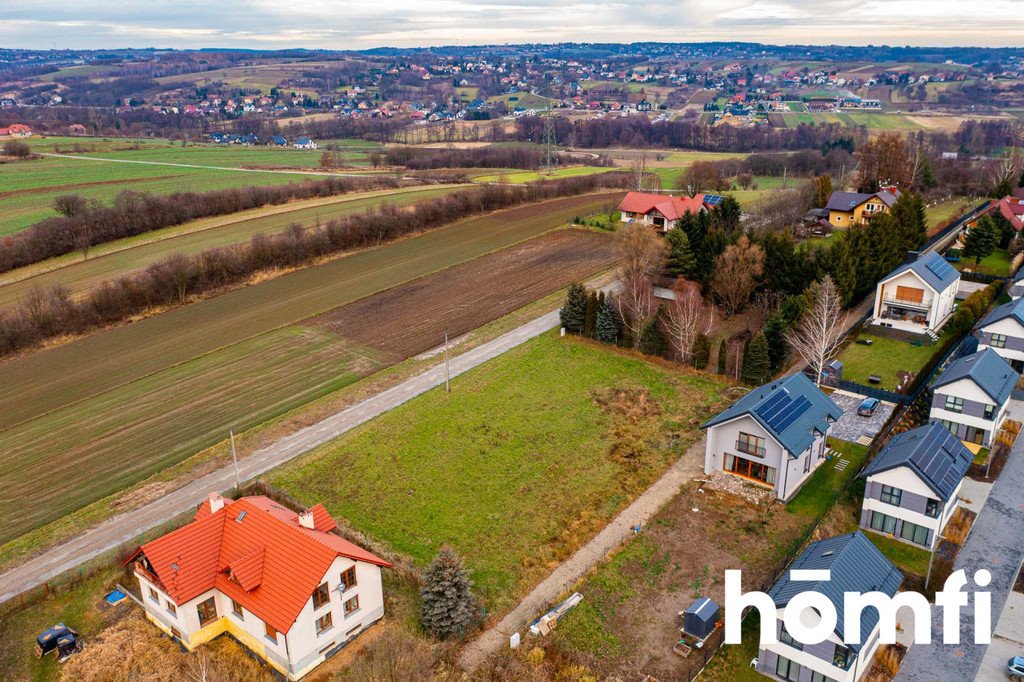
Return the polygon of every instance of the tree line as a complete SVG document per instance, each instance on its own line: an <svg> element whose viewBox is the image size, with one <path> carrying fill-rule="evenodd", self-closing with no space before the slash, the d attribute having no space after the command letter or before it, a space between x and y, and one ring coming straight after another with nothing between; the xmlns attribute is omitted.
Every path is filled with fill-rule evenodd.
<svg viewBox="0 0 1024 682"><path fill-rule="evenodd" d="M258 272L308 265L318 259L354 249L378 245L400 237L428 230L465 217L518 205L624 186L628 178L618 172L532 183L524 186L490 185L423 201L410 208L386 205L309 228L294 225L279 234L255 236L246 243L209 249L194 255L175 254L153 264L143 271L113 279L75 298L61 285L48 290L32 289L19 304L0 311L0 356L9 355L59 335L80 334L100 326L110 325L155 308L183 304L194 296L242 283Z"/></svg>
<svg viewBox="0 0 1024 682"><path fill-rule="evenodd" d="M167 195L153 195L127 190L118 193L109 206L74 194L62 195L55 198L53 207L61 215L40 221L29 228L0 241L0 273L75 251L86 253L93 246L202 218L228 214L269 205L281 204L291 200L331 196L372 189L397 187L400 181L396 177L369 176L365 178L336 178L268 186L252 186L199 193L193 192L178 192Z"/></svg>

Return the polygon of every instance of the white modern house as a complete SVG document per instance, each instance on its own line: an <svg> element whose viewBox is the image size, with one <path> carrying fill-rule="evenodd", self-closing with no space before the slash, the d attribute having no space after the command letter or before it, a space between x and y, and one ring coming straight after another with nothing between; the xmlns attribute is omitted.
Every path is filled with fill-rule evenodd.
<svg viewBox="0 0 1024 682"><path fill-rule="evenodd" d="M940 423L962 441L990 448L995 433L1001 426L1005 418L1010 395L1020 375L990 347L980 351L956 360L947 367L933 384L933 398L929 416L930 423Z"/></svg>
<svg viewBox="0 0 1024 682"><path fill-rule="evenodd" d="M877 283L871 323L910 332L935 334L952 315L960 278L959 272L937 253L931 252L924 255L911 254L907 261Z"/></svg>
<svg viewBox="0 0 1024 682"><path fill-rule="evenodd" d="M388 562L331 532L338 526L321 504L299 514L264 496L246 497L233 501L212 493L199 507L192 522L138 548L125 564L132 563L149 621L190 650L222 634L229 633L289 680L299 680L384 614L381 568L391 567Z"/></svg>
<svg viewBox="0 0 1024 682"><path fill-rule="evenodd" d="M813 542L793 562L787 571L768 592L777 610L775 616L777 642L773 644L761 642L754 664L757 671L769 677L794 682L857 682L867 673L880 641L879 615L876 609L870 608L863 610L861 620L860 644L845 644L846 624L842 618L845 592L880 592L892 598L905 577L874 545L862 532L857 532ZM814 644L802 644L786 632L783 617L785 608L794 597L806 591L814 591L825 595L833 604L839 617L835 630L826 640ZM830 571L830 580L813 582L791 580L792 571ZM820 615L809 606L800 613L801 623L812 628L820 621Z"/></svg>
<svg viewBox="0 0 1024 682"><path fill-rule="evenodd" d="M1018 372L1024 370L1024 298L1017 298L992 310L977 326L975 333L979 341L979 350L990 348L1008 362Z"/></svg>
<svg viewBox="0 0 1024 682"><path fill-rule="evenodd" d="M935 537L939 536L957 507L963 479L973 460L973 455L958 438L940 424L934 423L896 435L878 454L860 476L867 479L859 527L931 549Z"/></svg>
<svg viewBox="0 0 1024 682"><path fill-rule="evenodd" d="M842 414L842 409L828 397L803 373L797 373L756 388L702 426L707 430L705 472L722 471L773 489L778 500L789 501L825 458L825 441L831 426Z"/></svg>

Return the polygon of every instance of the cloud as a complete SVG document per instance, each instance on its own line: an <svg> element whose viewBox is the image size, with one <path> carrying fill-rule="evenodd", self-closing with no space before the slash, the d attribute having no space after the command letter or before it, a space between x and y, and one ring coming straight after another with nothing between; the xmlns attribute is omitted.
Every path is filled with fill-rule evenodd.
<svg viewBox="0 0 1024 682"><path fill-rule="evenodd" d="M1024 17L1016 0L986 0L984 13L959 0L611 0L383 0L305 0L288 4L275 0L149 0L81 0L71 3L48 0L6 0L0 19L0 36L4 46L104 48L123 47L289 47L360 49L385 45L403 47L454 44L545 42L601 42L734 40L777 43L830 44L1017 45L1024 30Z"/></svg>

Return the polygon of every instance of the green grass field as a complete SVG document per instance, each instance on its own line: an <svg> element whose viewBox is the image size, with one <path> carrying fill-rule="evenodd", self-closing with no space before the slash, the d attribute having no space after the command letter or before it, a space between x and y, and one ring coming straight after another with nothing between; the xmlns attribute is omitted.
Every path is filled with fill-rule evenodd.
<svg viewBox="0 0 1024 682"><path fill-rule="evenodd" d="M308 200L199 220L103 245L91 250L85 259L79 251L4 274L3 281L10 284L0 285L0 307L15 303L34 287L46 288L59 283L74 292L89 288L114 277L138 270L174 253L194 254L206 249L244 242L255 235L279 232L294 224L309 226L385 204L406 205L452 192L465 187L456 185L424 189L389 191Z"/></svg>
<svg viewBox="0 0 1024 682"><path fill-rule="evenodd" d="M782 116L788 128L796 128L800 123L813 124L839 123L848 126L863 126L875 130L915 130L922 129L920 125L900 114L889 114L877 112L856 112L794 113L783 113Z"/></svg>
<svg viewBox="0 0 1024 682"><path fill-rule="evenodd" d="M873 340L873 344L869 346L852 342L843 350L838 359L843 363L843 378L869 386L868 375L878 375L883 379L877 387L892 391L898 387L897 371L918 372L928 361L937 349L937 345L923 345L919 347L907 342L863 332L857 338Z"/></svg>
<svg viewBox="0 0 1024 682"><path fill-rule="evenodd" d="M513 93L489 97L486 101L489 103L504 103L508 109L510 111L518 107L525 109L548 109L552 101L547 98L527 91Z"/></svg>
<svg viewBox="0 0 1024 682"><path fill-rule="evenodd" d="M1008 276L1010 271L1011 261L1008 252L1004 249L997 248L989 255L981 259L981 263L976 263L976 258L963 258L958 262L954 264L957 269L963 271L968 270L980 273L999 276Z"/></svg>
<svg viewBox="0 0 1024 682"><path fill-rule="evenodd" d="M0 365L0 383L8 388L0 402L0 541L6 540L111 493L197 451L217 439L236 422L254 423L295 405L297 391L309 398L373 369L377 361L354 348L338 348L329 337L298 335L309 352L309 363L322 361L305 374L296 367L299 384L289 382L287 364L273 365L278 357L266 345L275 330L288 334L288 326L360 298L505 247L556 228L575 215L595 211L620 193L553 200L474 218L164 312L133 323L96 332L71 343L19 357ZM225 403L223 413L210 404L211 422L195 414L207 394L218 394ZM264 394L251 382L269 382L281 392ZM66 466L76 467L76 486L67 485ZM40 502L28 508L21 502L28 493ZM77 436L58 445L54 442L62 433ZM221 379L202 379L233 366ZM159 433L173 433L174 438L158 443ZM278 337L284 347L300 341ZM153 438L155 449L145 446Z"/></svg>
<svg viewBox="0 0 1024 682"><path fill-rule="evenodd" d="M555 168L551 174L544 173L537 171L522 171L510 170L505 173L489 173L481 175L477 175L472 178L473 182L482 183L491 183L504 181L514 184L518 184L553 178L576 177L612 171L618 170L612 167L571 166L573 167Z"/></svg>
<svg viewBox="0 0 1024 682"><path fill-rule="evenodd" d="M698 436L696 428L684 425L700 417L722 388L712 379L679 374L636 358L558 336L552 331L454 380L451 394L438 389L419 397L272 474L271 481L309 503L320 500L332 513L425 565L443 544L450 544L466 557L478 590L491 610L502 611L515 604L519 595L586 539L659 474L674 454L660 446L630 466L612 453L617 429L625 428L614 412L594 399L608 389L637 391L654 405L634 436L662 441L667 430L682 430L681 451Z"/></svg>

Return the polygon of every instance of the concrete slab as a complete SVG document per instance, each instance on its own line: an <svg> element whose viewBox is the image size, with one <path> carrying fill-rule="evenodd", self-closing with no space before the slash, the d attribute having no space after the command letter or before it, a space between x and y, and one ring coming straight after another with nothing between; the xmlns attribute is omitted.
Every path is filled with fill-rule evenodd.
<svg viewBox="0 0 1024 682"><path fill-rule="evenodd" d="M987 650L978 671L976 680L1007 680L1006 667L1009 658L1024 655L1024 593L1010 592L1002 612L998 619L991 644Z"/></svg>
<svg viewBox="0 0 1024 682"><path fill-rule="evenodd" d="M967 509L976 513L980 513L984 505L987 500L992 488L992 482L981 482L968 478L964 478L961 490L961 504Z"/></svg>
<svg viewBox="0 0 1024 682"><path fill-rule="evenodd" d="M831 399L843 409L843 415L832 426L830 433L832 437L851 442L857 442L859 438L865 437L872 438L879 432L892 413L895 407L892 403L882 402L871 417L864 417L857 414L857 408L865 397L844 391L837 390L830 395Z"/></svg>

